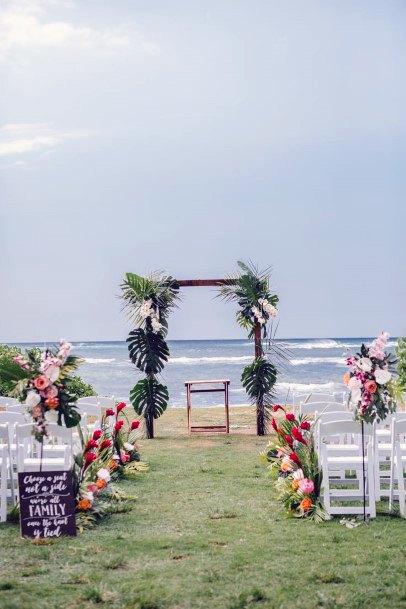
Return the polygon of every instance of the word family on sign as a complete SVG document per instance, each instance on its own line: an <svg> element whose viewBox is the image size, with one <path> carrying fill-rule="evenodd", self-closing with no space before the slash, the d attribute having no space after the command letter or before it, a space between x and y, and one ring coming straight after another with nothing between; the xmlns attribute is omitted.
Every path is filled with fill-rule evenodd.
<svg viewBox="0 0 406 609"><path fill-rule="evenodd" d="M23 536L39 538L46 538L76 535L75 512L71 471L55 471L47 472L19 473L20 510L21 532Z"/></svg>

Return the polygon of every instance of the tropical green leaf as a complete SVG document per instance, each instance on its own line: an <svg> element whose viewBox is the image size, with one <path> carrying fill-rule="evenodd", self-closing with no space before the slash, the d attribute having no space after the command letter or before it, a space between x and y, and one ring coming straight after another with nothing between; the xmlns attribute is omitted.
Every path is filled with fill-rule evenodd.
<svg viewBox="0 0 406 609"><path fill-rule="evenodd" d="M130 332L127 340L130 358L132 362L136 365L138 369L148 374L152 373L157 374L162 370L169 357L169 349L165 340L160 333L147 332L142 327Z"/></svg>
<svg viewBox="0 0 406 609"><path fill-rule="evenodd" d="M147 377L147 378L140 380L130 392L130 400L137 414L142 415L147 419L152 418L156 419L160 417L167 407L169 396L167 387L160 383L153 377Z"/></svg>
<svg viewBox="0 0 406 609"><path fill-rule="evenodd" d="M241 382L251 400L256 403L258 402L271 397L272 390L276 382L277 375L277 371L274 365L264 357L261 357L256 359L244 369L241 378Z"/></svg>
<svg viewBox="0 0 406 609"><path fill-rule="evenodd" d="M13 381L17 382L20 380L29 378L31 376L29 371L28 371L21 366L15 362L11 360L6 357L0 358L0 377L1 381L6 381L8 382Z"/></svg>

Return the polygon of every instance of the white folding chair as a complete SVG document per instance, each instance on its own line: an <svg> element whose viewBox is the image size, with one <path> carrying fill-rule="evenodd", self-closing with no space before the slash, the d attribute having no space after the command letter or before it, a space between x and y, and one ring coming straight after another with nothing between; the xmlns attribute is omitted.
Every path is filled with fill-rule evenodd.
<svg viewBox="0 0 406 609"><path fill-rule="evenodd" d="M115 407L116 401L114 397L92 396L85 397L77 399L77 406L82 408L85 404L93 404L98 406L102 409L113 408Z"/></svg>
<svg viewBox="0 0 406 609"><path fill-rule="evenodd" d="M0 396L0 408L6 408L6 410L8 406L17 405L19 405L19 400L17 399L6 396Z"/></svg>
<svg viewBox="0 0 406 609"><path fill-rule="evenodd" d="M314 415L315 412L324 413L324 412L335 411L335 412L339 411L343 412L348 411L344 403L340 402L328 401L329 402L324 401L308 402L301 402L300 404L299 413L303 415L308 414Z"/></svg>
<svg viewBox="0 0 406 609"><path fill-rule="evenodd" d="M47 427L50 438L43 446L32 437L32 424L25 425L17 425L16 430L16 435L18 448L17 453L17 460L18 472L35 471L39 471L66 470L70 469L72 460L72 430L53 424L48 424ZM25 440L30 439L30 452L28 457L23 450ZM61 441L65 442L62 446Z"/></svg>
<svg viewBox="0 0 406 609"><path fill-rule="evenodd" d="M328 514L363 514L363 505L348 505L348 503L363 502L363 466L365 470L366 513L372 518L376 516L375 493L374 452L374 426L364 424L364 435L366 449L364 455L333 455L328 452L326 442L330 441L333 436L349 434L360 439L361 433L361 424L356 421L343 420L320 423L320 449L323 478L323 502ZM355 488L335 488L336 471L354 471L358 473L357 479L350 477L343 482L348 481L348 486L353 486L355 481ZM344 481L341 478L340 483Z"/></svg>
<svg viewBox="0 0 406 609"><path fill-rule="evenodd" d="M399 414L405 415L405 413L398 413L392 418L391 433L391 459L390 482L389 505L389 511L393 510L394 499L397 498L399 502L399 510L402 517L405 517L405 489L404 474L406 467L406 418L404 415L401 419L397 419ZM395 484L397 480L397 493L395 490Z"/></svg>
<svg viewBox="0 0 406 609"><path fill-rule="evenodd" d="M6 422L5 424L0 424L0 473L1 477L0 484L0 521L5 521L7 517L7 501L9 498L14 506L15 503L15 495L13 485L10 450L9 435L9 426ZM10 481L10 488L8 488L8 481Z"/></svg>
<svg viewBox="0 0 406 609"><path fill-rule="evenodd" d="M79 403L79 400L76 405L79 412L81 416L81 426L85 435L92 433L96 429L100 429L102 422L102 406L94 403ZM89 418L95 419L92 423L89 423Z"/></svg>
<svg viewBox="0 0 406 609"><path fill-rule="evenodd" d="M25 414L27 413L27 406L23 404L19 403L15 404L9 404L5 407L7 412Z"/></svg>
<svg viewBox="0 0 406 609"><path fill-rule="evenodd" d="M393 448L392 431L392 427L395 420L397 424L406 419L406 413L403 412L389 413L384 420L375 424L376 430L375 455L375 482L376 500L378 501L383 497L390 497L391 469Z"/></svg>
<svg viewBox="0 0 406 609"><path fill-rule="evenodd" d="M28 423L27 416L21 413L5 411L0 411L0 424L8 424L9 440L10 472L11 482L11 486L13 494L13 504L18 501L17 480L17 448L16 429L17 425L23 425ZM26 457L29 453L29 443L26 439L23 447Z"/></svg>

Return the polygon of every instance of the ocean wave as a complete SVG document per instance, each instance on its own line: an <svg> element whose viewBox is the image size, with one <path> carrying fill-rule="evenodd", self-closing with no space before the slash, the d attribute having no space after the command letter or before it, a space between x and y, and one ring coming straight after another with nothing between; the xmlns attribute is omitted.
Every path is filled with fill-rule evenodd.
<svg viewBox="0 0 406 609"><path fill-rule="evenodd" d="M84 358L85 363L91 364L110 363L116 361L115 358Z"/></svg>
<svg viewBox="0 0 406 609"><path fill-rule="evenodd" d="M294 359L290 360L291 365L296 366L312 364L317 363L328 364L345 365L345 358L335 357L308 357L310 358Z"/></svg>
<svg viewBox="0 0 406 609"><path fill-rule="evenodd" d="M207 356L200 357L174 357L169 359L169 364L174 364L193 365L201 363L225 363L238 364L246 362L251 362L254 358L251 356L215 356L211 357Z"/></svg>
<svg viewBox="0 0 406 609"><path fill-rule="evenodd" d="M341 348L345 346L345 345L334 340L319 340L321 341L307 342L292 342L286 341L286 345L288 349L328 349Z"/></svg>
<svg viewBox="0 0 406 609"><path fill-rule="evenodd" d="M310 383L308 384L304 383L284 382L280 382L282 383L277 383L275 387L279 391L283 390L287 390L301 392L319 392L327 390L332 390L339 385L333 382L317 383Z"/></svg>

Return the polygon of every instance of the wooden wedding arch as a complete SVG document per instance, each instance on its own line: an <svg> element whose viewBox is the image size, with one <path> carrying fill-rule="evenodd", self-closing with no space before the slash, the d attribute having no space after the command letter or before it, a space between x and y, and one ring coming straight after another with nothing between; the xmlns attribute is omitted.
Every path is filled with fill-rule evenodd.
<svg viewBox="0 0 406 609"><path fill-rule="evenodd" d="M181 288L188 287L217 287L223 285L227 282L230 283L230 279L190 279L186 280L175 280L176 284ZM254 338L254 348L255 358L259 358L262 354L262 349L261 326L258 321L255 321ZM261 423L257 417L257 434L261 436ZM189 431L191 430L190 415L190 406L188 400L188 421ZM226 399L226 419L227 421L226 426L228 430L228 397ZM228 396L228 390L226 395Z"/></svg>

